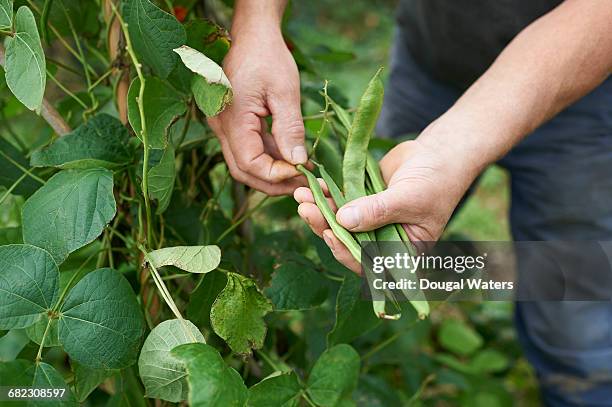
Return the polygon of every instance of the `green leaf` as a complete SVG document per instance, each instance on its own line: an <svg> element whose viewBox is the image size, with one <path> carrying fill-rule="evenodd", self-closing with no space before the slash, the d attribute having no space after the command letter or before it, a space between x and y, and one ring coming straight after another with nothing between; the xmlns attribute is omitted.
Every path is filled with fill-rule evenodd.
<svg viewBox="0 0 612 407"><path fill-rule="evenodd" d="M40 345L43 336L48 324L49 320L47 317L43 316L40 320L33 325L26 328L26 333L30 339L37 344ZM46 337L44 347L51 347L60 346L57 324L57 319L52 319L50 327Z"/></svg>
<svg viewBox="0 0 612 407"><path fill-rule="evenodd" d="M166 78L176 65L177 57L172 53L173 49L185 44L186 40L185 30L175 17L167 13L148 0L124 0L122 13L125 21L128 25L128 31L135 51L142 61L151 67L154 73L161 78Z"/></svg>
<svg viewBox="0 0 612 407"><path fill-rule="evenodd" d="M72 359L90 368L119 369L132 365L136 360L144 329L144 322L138 301L128 281L116 271L111 269L99 269L88 274L70 290L61 309L59 324L59 338L65 350Z"/></svg>
<svg viewBox="0 0 612 407"><path fill-rule="evenodd" d="M356 351L350 346L342 343L327 350L319 357L312 370L308 379L307 388L308 393L316 405L325 406L336 406L341 400L350 396L357 385L359 375L360 363L360 358Z"/></svg>
<svg viewBox="0 0 612 407"><path fill-rule="evenodd" d="M62 376L54 367L43 362L39 362L35 364L34 369L33 380L30 387L39 388L43 388L47 389L51 388L56 389L65 388L65 393L62 400L57 400L53 402L54 405L63 407L66 406L79 406L74 395ZM33 400L29 402L29 406L45 406L49 404L48 400Z"/></svg>
<svg viewBox="0 0 612 407"><path fill-rule="evenodd" d="M366 301L361 298L361 287L362 281L359 277L352 273L347 273L337 295L336 304L336 319L333 329L329 333L327 338L328 346L349 342L361 335L366 333L378 326L382 321L372 313L372 305L371 301Z"/></svg>
<svg viewBox="0 0 612 407"><path fill-rule="evenodd" d="M211 21L207 20L197 19L187 23L185 27L187 34L187 45L199 51L220 65L229 50L231 42L227 30Z"/></svg>
<svg viewBox="0 0 612 407"><path fill-rule="evenodd" d="M463 322L455 319L451 319L443 322L438 333L438 340L441 346L445 349L462 356L470 355L471 354L483 345L483 339L477 332Z"/></svg>
<svg viewBox="0 0 612 407"><path fill-rule="evenodd" d="M147 397L166 400L172 402L177 402L188 399L187 373L184 363L169 352L179 345L198 342L205 343L205 339L196 326L188 320L173 319L162 322L151 331L144 343L138 362L140 376L145 387Z"/></svg>
<svg viewBox="0 0 612 407"><path fill-rule="evenodd" d="M129 147L129 134L127 129L118 119L106 114L99 114L80 126L71 133L60 138L51 144L39 150L33 152L30 162L33 167L41 167L75 168L82 169L102 167L112 169L127 165L133 160L133 153Z"/></svg>
<svg viewBox="0 0 612 407"><path fill-rule="evenodd" d="M12 29L13 11L13 0L0 0L0 29Z"/></svg>
<svg viewBox="0 0 612 407"><path fill-rule="evenodd" d="M149 179L149 194L152 199L156 199L158 201L158 205L156 213L160 215L166 210L170 203L173 191L176 176L175 163L175 156L174 149L171 144L168 144L159 163L151 168L148 173Z"/></svg>
<svg viewBox="0 0 612 407"><path fill-rule="evenodd" d="M287 310L302 310L312 308L321 304L327 297L328 288L326 279L318 272L313 268L306 265L291 262L282 265L274 271L271 282L271 286L265 290L265 294L269 297L274 305L274 309L278 311Z"/></svg>
<svg viewBox="0 0 612 407"><path fill-rule="evenodd" d="M74 377L73 386L76 398L81 403L85 401L89 395L102 383L107 379L120 371L116 370L96 369L89 368L71 359L71 366Z"/></svg>
<svg viewBox="0 0 612 407"><path fill-rule="evenodd" d="M57 300L59 288L59 274L57 266L50 254L40 248L28 245L9 245L0 247L0 329L24 328L35 323L52 308Z"/></svg>
<svg viewBox="0 0 612 407"><path fill-rule="evenodd" d="M21 152L8 142L1 137L0 138L0 185L9 188L23 175L23 172L15 163L23 168L30 169L28 161ZM15 188L13 192L16 194L28 196L35 192L40 186L41 184L33 179L29 176L26 176Z"/></svg>
<svg viewBox="0 0 612 407"><path fill-rule="evenodd" d="M213 271L204 275L202 280L193 292L189 296L189 303L187 307L187 317L197 325L208 329L212 329L210 322L210 312L213 304L218 295L223 289L227 282L225 274L219 271Z"/></svg>
<svg viewBox="0 0 612 407"><path fill-rule="evenodd" d="M15 16L15 36L6 38L6 59L5 63L6 81L9 88L19 101L29 109L40 113L46 82L46 65L45 58L34 16L28 7L22 6L18 10Z"/></svg>
<svg viewBox="0 0 612 407"><path fill-rule="evenodd" d="M34 363L29 360L18 359L13 361L5 363L0 363L0 374L3 386L14 387L55 388L65 388L64 399L52 401L39 399L31 399L20 404L15 403L14 405L41 406L51 405L58 406L76 406L78 405L72 392L59 372L52 366L43 362Z"/></svg>
<svg viewBox="0 0 612 407"><path fill-rule="evenodd" d="M301 395L301 387L294 372L289 373L273 375L252 386L249 390L249 395L247 403L247 407L266 407L270 406L287 407L298 407Z"/></svg>
<svg viewBox="0 0 612 407"><path fill-rule="evenodd" d="M251 348L256 349L262 348L266 333L266 326L262 317L272 310L272 306L257 288L253 280L244 276L234 273L227 273L227 282L226 286L214 302L211 312L211 324L215 332L226 341L232 351L241 354L250 354Z"/></svg>
<svg viewBox="0 0 612 407"><path fill-rule="evenodd" d="M508 358L503 354L493 349L484 349L476 354L470 362L470 367L479 373L496 373L505 370L509 364Z"/></svg>
<svg viewBox="0 0 612 407"><path fill-rule="evenodd" d="M198 75L193 78L191 88L198 106L203 113L209 117L217 115L225 109L225 107L231 103L233 97L233 93L231 85L227 77L220 66L212 60L200 52L188 46L183 46L174 50L180 57L185 66Z"/></svg>
<svg viewBox="0 0 612 407"><path fill-rule="evenodd" d="M207 273L215 269L219 265L221 258L221 253L219 247L214 245L207 246L181 246L165 248L154 251L148 254L149 261L157 268L170 265L174 266L188 272L195 273Z"/></svg>
<svg viewBox="0 0 612 407"><path fill-rule="evenodd" d="M147 77L145 80L144 101L144 112L148 138L147 139L149 148L162 149L166 147L168 139L168 131L172 123L180 116L186 112L187 107L182 95L165 81L155 77ZM140 86L140 82L139 78L135 78L132 82L128 91L128 115L129 121L137 136L142 142L141 127L141 120L137 100L139 96Z"/></svg>
<svg viewBox="0 0 612 407"><path fill-rule="evenodd" d="M243 406L247 398L247 389L238 373L226 364L217 350L203 343L180 345L172 350L171 354L184 362L188 372L189 394L188 400L191 407L226 406Z"/></svg>
<svg viewBox="0 0 612 407"><path fill-rule="evenodd" d="M150 405L145 398L140 380L139 379L135 368L129 368L127 369L121 370L119 374L115 376L114 388L116 389L116 393L107 402L106 407L150 407Z"/></svg>
<svg viewBox="0 0 612 407"><path fill-rule="evenodd" d="M116 207L113 191L113 176L111 171L104 169L90 169L86 170L64 170L54 176L28 199L23 208L22 217L24 242L46 249L53 257L58 264L62 263L70 253L89 243L98 237L115 215Z"/></svg>

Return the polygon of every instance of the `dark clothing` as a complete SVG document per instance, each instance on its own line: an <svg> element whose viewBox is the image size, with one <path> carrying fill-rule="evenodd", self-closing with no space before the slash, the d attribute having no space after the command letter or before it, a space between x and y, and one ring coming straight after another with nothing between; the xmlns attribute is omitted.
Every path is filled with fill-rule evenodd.
<svg viewBox="0 0 612 407"><path fill-rule="evenodd" d="M398 17L399 26L407 33L407 45L416 62L436 78L464 90L479 77L491 64L507 44L525 27L560 4L563 0L400 0Z"/></svg>
<svg viewBox="0 0 612 407"><path fill-rule="evenodd" d="M580 240L612 241L612 76L590 93L563 111L521 142L499 163L510 172L512 200L510 215L512 233L515 240L571 241ZM584 406L612 406L612 302L534 302L517 302L516 311L517 330L526 355L539 375L544 403L553 407ZM485 59L480 60L481 67L475 67L463 58L446 57L444 51L454 55L467 44L461 40L455 47L449 37L447 45L422 39L422 30L400 28L397 33L391 59L390 75L377 131L380 136L396 137L419 132L453 105L462 92L432 73L431 68L421 66L411 52L416 42L425 50L435 50L438 59L444 62L437 67L451 76L456 66L473 76L485 69ZM458 21L449 21L441 31L464 32L469 28ZM501 4L547 3L543 0L507 1L489 1L493 8ZM415 0L404 4L439 6L443 2L436 0ZM478 43L478 35L486 37L486 31L477 27L470 34L473 43ZM488 59L493 60L503 40L485 51ZM447 0L450 9L467 1Z"/></svg>

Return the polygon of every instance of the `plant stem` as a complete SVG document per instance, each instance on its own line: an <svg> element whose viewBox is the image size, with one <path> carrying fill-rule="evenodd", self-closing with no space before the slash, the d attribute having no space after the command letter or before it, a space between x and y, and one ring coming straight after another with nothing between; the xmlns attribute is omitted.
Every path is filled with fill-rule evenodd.
<svg viewBox="0 0 612 407"><path fill-rule="evenodd" d="M41 361L42 359L42 352L46 338L48 334L52 320L52 318L49 318L44 332L40 343L36 358L37 363Z"/></svg>
<svg viewBox="0 0 612 407"><path fill-rule="evenodd" d="M0 154L8 161L19 169L24 173L26 174L43 185L47 182L37 176L17 162L12 158L1 150L0 149Z"/></svg>
<svg viewBox="0 0 612 407"><path fill-rule="evenodd" d="M0 199L0 206L12 192L23 180L27 175L25 172L22 176L17 179L3 195Z"/></svg>
<svg viewBox="0 0 612 407"><path fill-rule="evenodd" d="M266 196L254 207L246 212L244 215L222 233L217 240L217 244L225 238L225 237L239 226L252 215L263 206L264 203L268 200L269 196Z"/></svg>
<svg viewBox="0 0 612 407"><path fill-rule="evenodd" d="M54 83L65 93L70 97L76 101L80 106L87 110L89 107L79 98L76 95L60 82L55 77L47 68L47 76L49 76Z"/></svg>
<svg viewBox="0 0 612 407"><path fill-rule="evenodd" d="M140 82L139 95L137 101L139 112L141 128L141 138L144 148L143 162L142 181L141 187L144 199L146 218L147 222L146 227L146 241L148 247L152 247L153 240L152 235L152 219L150 198L148 192L149 149L148 138L145 119L144 104L145 78L142 72L142 67L133 49L127 26L127 25L118 11L115 5L111 1L111 6L122 28L126 43L126 49L136 70Z"/></svg>
<svg viewBox="0 0 612 407"><path fill-rule="evenodd" d="M183 317L180 312L167 288L157 270L153 264L149 255L142 245L138 245L139 250L142 252L153 280L159 291L163 299L179 321L182 323L185 332L189 334L194 342L198 342L193 333L187 326Z"/></svg>

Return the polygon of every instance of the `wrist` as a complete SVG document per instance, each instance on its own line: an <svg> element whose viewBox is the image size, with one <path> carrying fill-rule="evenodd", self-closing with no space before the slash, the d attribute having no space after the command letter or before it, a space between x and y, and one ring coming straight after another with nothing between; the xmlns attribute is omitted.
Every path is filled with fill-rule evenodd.
<svg viewBox="0 0 612 407"><path fill-rule="evenodd" d="M271 38L282 38L281 28L281 24L286 1L280 0L266 1L254 0L242 0L237 2L230 32L234 41L240 41L250 38L257 38L259 41Z"/></svg>
<svg viewBox="0 0 612 407"><path fill-rule="evenodd" d="M453 120L445 114L433 122L418 136L417 141L426 148L435 153L448 170L458 180L463 180L467 186L491 164L497 160L497 156L493 154L482 141L487 137L475 129L469 127L467 123Z"/></svg>

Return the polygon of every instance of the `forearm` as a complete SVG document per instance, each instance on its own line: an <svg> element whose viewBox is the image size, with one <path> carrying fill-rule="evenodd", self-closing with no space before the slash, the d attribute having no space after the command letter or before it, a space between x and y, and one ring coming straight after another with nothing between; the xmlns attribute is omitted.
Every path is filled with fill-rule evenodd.
<svg viewBox="0 0 612 407"><path fill-rule="evenodd" d="M280 27L287 0L237 0L235 6L234 16L231 29L232 37L237 38L257 32L267 31L280 33Z"/></svg>
<svg viewBox="0 0 612 407"><path fill-rule="evenodd" d="M469 172L471 176L502 156L525 136L573 102L588 93L605 80L612 70L612 2L597 0L568 0L559 7L530 25L513 40L482 77L470 87L454 106L423 132L420 141L433 146L440 151L454 154L454 159L462 161L460 170Z"/></svg>

